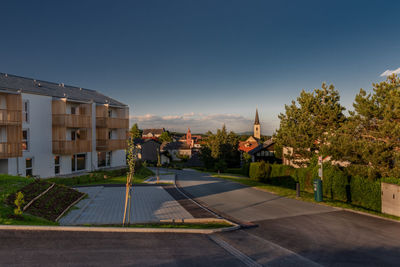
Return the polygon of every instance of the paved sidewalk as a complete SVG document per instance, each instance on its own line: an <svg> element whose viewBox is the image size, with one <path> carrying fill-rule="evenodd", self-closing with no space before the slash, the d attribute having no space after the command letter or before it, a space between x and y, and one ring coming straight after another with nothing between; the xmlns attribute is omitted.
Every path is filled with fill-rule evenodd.
<svg viewBox="0 0 400 267"><path fill-rule="evenodd" d="M99 186L97 187L80 187L76 189L88 194L89 198L82 200L75 206L80 209L73 209L59 221L61 225L105 224L121 224L123 219L123 213L125 197L125 187L107 187ZM161 220L174 219L190 219L194 217L189 213L160 186L134 186L132 193L131 223L158 222Z"/></svg>
<svg viewBox="0 0 400 267"><path fill-rule="evenodd" d="M175 174L162 174L160 173L159 177L159 181L160 183L169 184L174 184L175 182ZM154 184L157 183L157 176L153 176L149 178L144 182L150 184Z"/></svg>

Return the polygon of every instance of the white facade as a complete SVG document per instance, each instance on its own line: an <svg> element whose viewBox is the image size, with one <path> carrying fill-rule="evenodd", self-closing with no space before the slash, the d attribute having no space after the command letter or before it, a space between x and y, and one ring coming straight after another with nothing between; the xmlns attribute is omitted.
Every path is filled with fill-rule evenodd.
<svg viewBox="0 0 400 267"><path fill-rule="evenodd" d="M27 142L28 148L23 151L22 157L15 158L11 158L0 160L0 172L12 175L17 175L26 176L31 169L31 174L42 178L46 178L73 173L72 168L73 164L77 165L77 158L72 155L54 155L52 151L52 102L53 98L50 96L22 93L22 104L27 103L28 121L23 120L22 130L26 130L28 135ZM92 103L92 130L91 132L92 152L80 153L85 155L85 169L79 171L92 171L98 169L96 145L96 104ZM111 162L110 167L125 166L126 164L125 150L116 150L111 152ZM75 104L67 104L67 114L71 114L71 108ZM67 140L71 140L71 131L67 129ZM5 133L0 132L0 140L7 138ZM59 162L57 165L54 157L59 156ZM60 173L56 174L56 166ZM3 102L0 98L0 108ZM31 162L32 164L31 168L27 165Z"/></svg>

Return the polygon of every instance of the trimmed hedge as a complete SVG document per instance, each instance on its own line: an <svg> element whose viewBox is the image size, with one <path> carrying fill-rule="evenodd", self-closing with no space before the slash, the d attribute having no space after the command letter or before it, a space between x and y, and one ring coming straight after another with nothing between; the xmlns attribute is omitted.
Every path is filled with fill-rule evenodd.
<svg viewBox="0 0 400 267"><path fill-rule="evenodd" d="M351 178L350 186L351 198L350 200L352 204L358 205L362 207L376 211L381 211L381 185L380 180L372 181L369 179L357 176Z"/></svg>
<svg viewBox="0 0 400 267"><path fill-rule="evenodd" d="M381 180L374 180L358 176L353 176L351 171L326 163L324 166L323 191L324 197L354 204L364 208L381 212L381 191L380 184ZM250 178L259 181L278 186L295 189L297 181L300 185L300 190L313 193L313 180L318 177L318 165L313 164L307 168L294 168L290 166L279 164L266 164L263 162L250 163L249 174ZM400 179L394 178L387 178L382 180L391 183L400 184Z"/></svg>

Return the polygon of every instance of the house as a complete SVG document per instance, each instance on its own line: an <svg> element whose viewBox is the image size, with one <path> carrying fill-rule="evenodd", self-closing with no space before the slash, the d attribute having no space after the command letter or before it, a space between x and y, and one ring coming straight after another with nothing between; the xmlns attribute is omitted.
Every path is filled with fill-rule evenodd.
<svg viewBox="0 0 400 267"><path fill-rule="evenodd" d="M138 159L139 159L143 161L156 162L158 161L158 152L159 154L161 144L159 142L152 139L146 139L136 138L134 141L135 146L138 150L138 155L137 153Z"/></svg>
<svg viewBox="0 0 400 267"><path fill-rule="evenodd" d="M129 127L128 106L96 91L67 85L0 73L0 173L14 175L50 177L84 171L90 171L109 167L126 166L126 160L127 132Z"/></svg>
<svg viewBox="0 0 400 267"><path fill-rule="evenodd" d="M248 152L248 153L252 158L252 162L256 162L263 161L267 162L272 163L276 161L275 157L274 146L275 142L271 139L270 139L259 145Z"/></svg>
<svg viewBox="0 0 400 267"><path fill-rule="evenodd" d="M144 129L142 134L142 138L145 139L156 139L160 137L165 130L166 129L162 128L160 129Z"/></svg>
<svg viewBox="0 0 400 267"><path fill-rule="evenodd" d="M191 131L189 127L186 135L182 136L179 140L180 142L184 142L188 144L191 148L195 148L197 149L201 148L201 142L202 136L200 135L193 135L192 136Z"/></svg>
<svg viewBox="0 0 400 267"><path fill-rule="evenodd" d="M185 142L175 141L177 142L169 142L171 143L164 142L161 146L160 148L161 152L168 152L173 162L174 161L179 161L181 160L180 156L187 156L189 159L192 155L192 150L190 146Z"/></svg>

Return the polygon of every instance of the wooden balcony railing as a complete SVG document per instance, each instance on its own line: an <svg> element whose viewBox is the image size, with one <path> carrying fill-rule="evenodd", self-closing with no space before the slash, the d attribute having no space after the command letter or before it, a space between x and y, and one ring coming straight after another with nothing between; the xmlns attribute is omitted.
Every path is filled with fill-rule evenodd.
<svg viewBox="0 0 400 267"><path fill-rule="evenodd" d="M52 117L53 121L52 122L53 126L58 126L76 128L91 128L91 116L84 115L66 114L53 114Z"/></svg>
<svg viewBox="0 0 400 267"><path fill-rule="evenodd" d="M109 151L125 149L127 148L127 140L125 139L118 139L112 140L114 139L108 140L98 140L100 139L96 140L96 150L99 151Z"/></svg>
<svg viewBox="0 0 400 267"><path fill-rule="evenodd" d="M3 159L17 157L22 157L22 143L13 143L1 142L0 145L0 159Z"/></svg>
<svg viewBox="0 0 400 267"><path fill-rule="evenodd" d="M77 140L71 141L62 140L58 141L53 141L53 146L52 148L53 154L68 155L70 155L78 153L91 152L91 140Z"/></svg>
<svg viewBox="0 0 400 267"><path fill-rule="evenodd" d="M125 118L121 118L105 117L97 117L96 120L96 127L102 128L123 129L128 129L129 127L129 119Z"/></svg>
<svg viewBox="0 0 400 267"><path fill-rule="evenodd" d="M0 124L3 125L16 125L22 123L22 115L21 111L14 110L0 109Z"/></svg>

